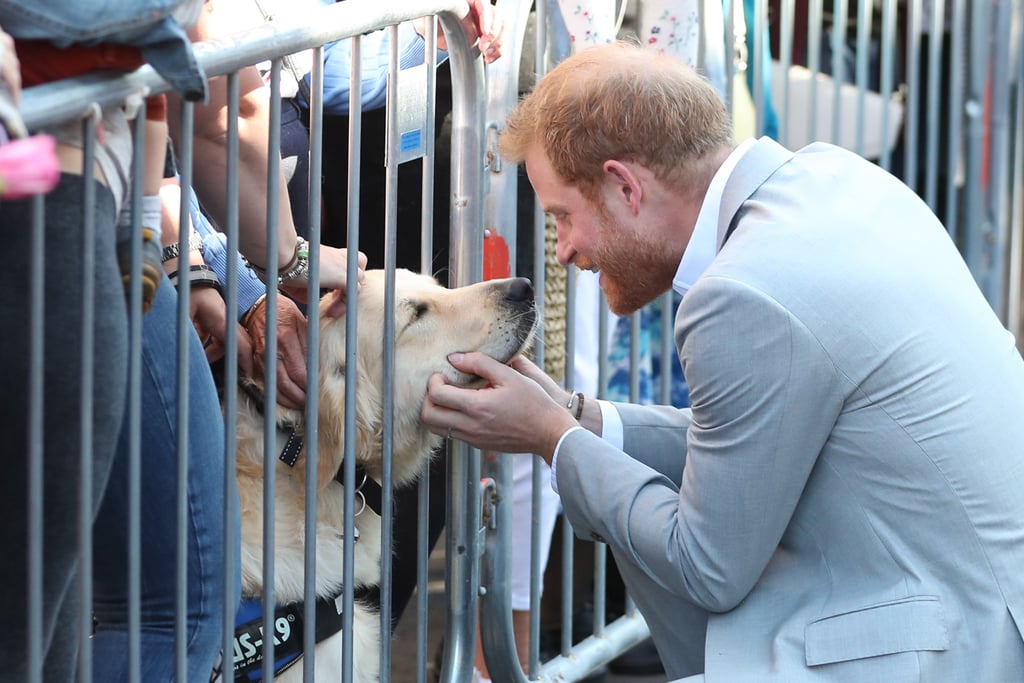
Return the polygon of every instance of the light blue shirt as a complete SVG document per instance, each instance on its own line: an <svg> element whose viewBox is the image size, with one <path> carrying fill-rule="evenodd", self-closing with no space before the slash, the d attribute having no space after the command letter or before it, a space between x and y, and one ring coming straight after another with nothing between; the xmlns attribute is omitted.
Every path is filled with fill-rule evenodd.
<svg viewBox="0 0 1024 683"><path fill-rule="evenodd" d="M370 32L360 38L361 65L362 109L366 111L382 108L386 104L387 81L390 53L390 29ZM344 115L348 113L351 83L351 39L346 39L325 45L323 49L324 113L328 115ZM425 63L425 42L408 21L398 26L399 58L399 68L403 69ZM438 51L438 63L447 58L447 52ZM300 93L297 98L300 103L308 106ZM310 75L306 73L305 80L309 85Z"/></svg>
<svg viewBox="0 0 1024 683"><path fill-rule="evenodd" d="M740 158L754 145L756 139L750 138L737 146L722 164L712 179L698 215L693 231L673 280L673 290L683 296L706 270L717 254L717 228L723 191L728 180ZM598 400L602 415L602 439L621 451L623 447L623 424L620 416L612 401ZM556 445L552 460L551 485L557 493L557 458L560 447L567 435L583 427L576 426L569 429L562 435Z"/></svg>
<svg viewBox="0 0 1024 683"><path fill-rule="evenodd" d="M266 291L266 285L262 282L237 251L229 254L227 248L227 235L217 230L202 212L195 192L189 192L190 200L190 215L195 232L203 239L203 260L214 272L222 284L227 284L227 271L229 257L237 260L238 278L238 303L236 313L236 320L240 320Z"/></svg>

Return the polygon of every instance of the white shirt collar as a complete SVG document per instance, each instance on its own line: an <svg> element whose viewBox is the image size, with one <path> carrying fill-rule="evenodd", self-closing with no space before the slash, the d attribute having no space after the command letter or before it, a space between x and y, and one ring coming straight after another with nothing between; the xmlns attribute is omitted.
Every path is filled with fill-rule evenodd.
<svg viewBox="0 0 1024 683"><path fill-rule="evenodd" d="M687 292L704 272L716 256L717 229L722 195L727 181L739 160L756 142L756 138L749 138L735 148L722 164L713 177L701 207L691 236L673 280L673 289L682 296Z"/></svg>

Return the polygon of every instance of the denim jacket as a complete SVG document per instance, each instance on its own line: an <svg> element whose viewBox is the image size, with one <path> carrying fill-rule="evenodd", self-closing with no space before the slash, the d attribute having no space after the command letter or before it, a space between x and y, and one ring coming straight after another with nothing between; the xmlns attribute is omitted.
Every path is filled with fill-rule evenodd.
<svg viewBox="0 0 1024 683"><path fill-rule="evenodd" d="M106 43L131 45L139 49L144 59L185 99L194 101L205 99L207 84L205 74L199 66L184 28L194 22L205 0L56 0L0 0L0 27L17 38L47 40L59 47L65 47L73 43L87 45Z"/></svg>

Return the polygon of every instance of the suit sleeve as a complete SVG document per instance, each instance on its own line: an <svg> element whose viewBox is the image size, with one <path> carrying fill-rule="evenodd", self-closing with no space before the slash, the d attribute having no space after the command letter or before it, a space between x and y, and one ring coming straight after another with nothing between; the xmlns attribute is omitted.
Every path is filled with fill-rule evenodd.
<svg viewBox="0 0 1024 683"><path fill-rule="evenodd" d="M686 434L691 421L691 412L689 408L679 409L669 406L644 405L624 403L614 403L623 424L623 451L631 457L669 478L677 487L680 483L685 460Z"/></svg>
<svg viewBox="0 0 1024 683"><path fill-rule="evenodd" d="M653 582L707 610L718 613L735 607L753 587L778 545L796 507L804 485L840 411L843 399L835 368L816 340L790 313L765 294L735 280L706 276L687 294L676 321L676 339L691 395L692 413L675 412L674 427L666 409L629 408L622 412L630 457L585 431L569 435L559 451L558 484L566 514L579 536L605 540L622 560L634 562ZM681 471L677 480L667 463L674 459Z"/></svg>

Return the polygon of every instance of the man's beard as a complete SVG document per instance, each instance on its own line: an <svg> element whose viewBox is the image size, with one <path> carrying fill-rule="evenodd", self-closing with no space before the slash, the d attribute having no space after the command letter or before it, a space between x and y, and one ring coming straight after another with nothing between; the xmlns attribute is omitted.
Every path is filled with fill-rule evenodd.
<svg viewBox="0 0 1024 683"><path fill-rule="evenodd" d="M648 304L670 288L678 265L665 258L667 251L665 247L654 242L645 235L626 228L618 229L612 223L609 215L601 221L602 236L601 246L595 253L593 259L578 259L577 263L584 261L584 265L595 264L601 271L601 288L605 293L609 307L616 315L628 315Z"/></svg>

